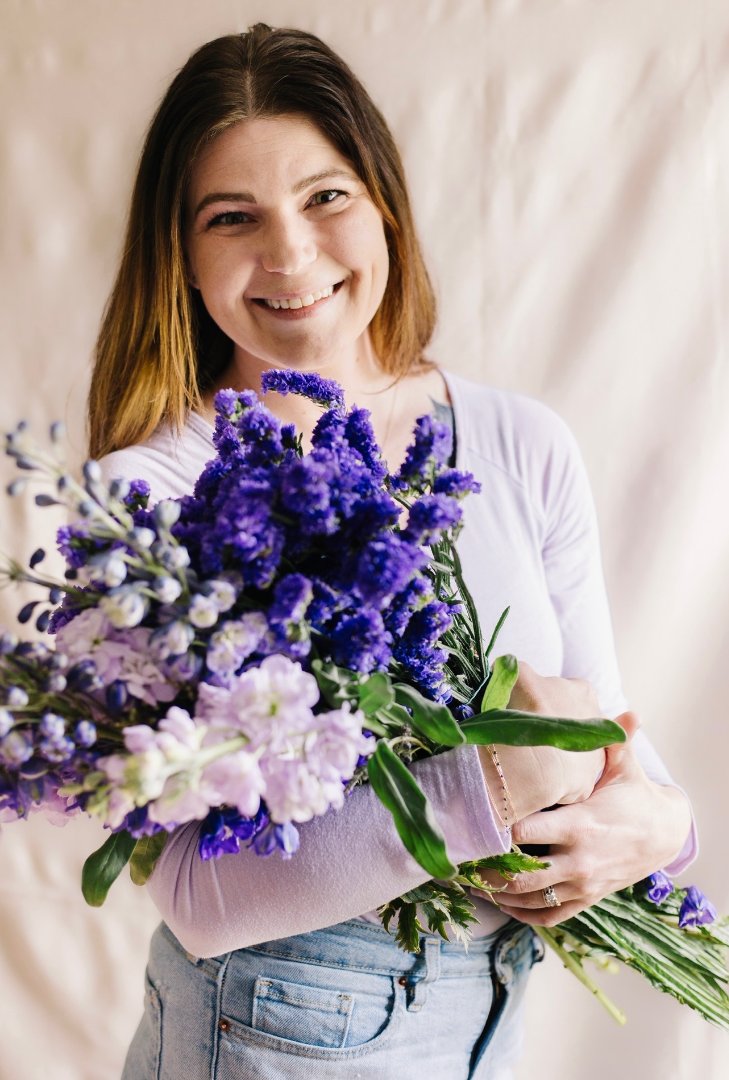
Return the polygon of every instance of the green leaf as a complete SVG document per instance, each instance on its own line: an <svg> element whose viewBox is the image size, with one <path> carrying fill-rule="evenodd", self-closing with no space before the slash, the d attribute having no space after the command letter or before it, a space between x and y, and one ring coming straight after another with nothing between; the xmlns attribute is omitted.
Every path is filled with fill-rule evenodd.
<svg viewBox="0 0 729 1080"><path fill-rule="evenodd" d="M346 701L351 701L357 698L357 676L346 669L339 668L336 664L330 661L326 662L316 658L311 665L314 674L321 694L331 707L338 708Z"/></svg>
<svg viewBox="0 0 729 1080"><path fill-rule="evenodd" d="M507 607L502 613L498 620L485 651L485 657L488 659L497 639L499 633L510 611L510 607Z"/></svg>
<svg viewBox="0 0 729 1080"><path fill-rule="evenodd" d="M131 856L130 863L130 876L134 884L141 886L145 884L152 872L167 842L170 834L165 831L160 831L151 836L144 836L138 839Z"/></svg>
<svg viewBox="0 0 729 1080"><path fill-rule="evenodd" d="M518 660L512 655L507 654L496 659L493 664L491 675L480 705L481 712L494 709L507 709L513 687L518 677Z"/></svg>
<svg viewBox="0 0 729 1080"><path fill-rule="evenodd" d="M392 814L397 831L405 847L421 866L434 878L450 878L456 874L456 869L447 856L445 840L436 820L429 802L411 773L386 742L380 742L368 763L368 773L371 784L381 802Z"/></svg>
<svg viewBox="0 0 729 1080"><path fill-rule="evenodd" d="M460 727L446 706L429 700L412 687L399 683L394 686L397 703L410 709L412 713L410 720L411 726L419 733L438 745L453 747L463 744L465 739Z"/></svg>
<svg viewBox="0 0 729 1080"><path fill-rule="evenodd" d="M561 749L575 751L587 751L626 741L625 731L616 723L607 719L574 719L540 716L515 710L495 710L473 716L460 724L467 743L481 745L497 744L521 746L550 745Z"/></svg>
<svg viewBox="0 0 729 1080"><path fill-rule="evenodd" d="M381 709L386 708L394 702L395 696L389 677L385 673L376 672L359 685L358 692L360 709L369 717L374 715Z"/></svg>
<svg viewBox="0 0 729 1080"><path fill-rule="evenodd" d="M551 864L529 854L518 851L512 851L507 853L491 856L478 861L476 867L480 870L495 870L505 877L510 878L521 872L531 872L548 868Z"/></svg>
<svg viewBox="0 0 729 1080"><path fill-rule="evenodd" d="M129 860L137 842L127 831L123 830L111 835L100 848L87 858L82 869L82 892L87 904L97 907L102 905L111 886Z"/></svg>

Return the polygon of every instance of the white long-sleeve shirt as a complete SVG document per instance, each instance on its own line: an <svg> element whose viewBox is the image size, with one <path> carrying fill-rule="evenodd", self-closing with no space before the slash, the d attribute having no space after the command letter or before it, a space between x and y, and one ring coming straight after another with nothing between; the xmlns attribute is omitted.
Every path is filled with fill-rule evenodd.
<svg viewBox="0 0 729 1080"><path fill-rule="evenodd" d="M614 716L625 710L602 573L594 505L577 446L567 427L549 408L527 397L499 391L444 372L453 405L458 468L473 472L483 489L464 501L464 527L458 545L466 582L474 597L486 638L506 606L511 611L499 637L497 654L513 653L543 675L578 676L595 687L604 715ZM265 941L317 929L366 913L426 880L428 876L404 849L387 812L368 786L353 790L343 808L300 826L301 848L291 860L261 857L248 850L203 863L197 852L199 823L184 825L171 836L147 886L165 921L188 951L197 956L212 956ZM508 850L509 838L492 810L475 747L462 747L411 766L443 827L452 860L460 862ZM101 462L104 478L144 478L151 486L151 501L188 494L207 461L214 455L211 424L193 412L179 438L163 426L145 442L107 455ZM647 738L639 731L634 743L647 774L661 784L673 782ZM697 847L694 827L669 872L679 873L693 859ZM478 901L481 933L489 933L503 918L489 903Z"/></svg>

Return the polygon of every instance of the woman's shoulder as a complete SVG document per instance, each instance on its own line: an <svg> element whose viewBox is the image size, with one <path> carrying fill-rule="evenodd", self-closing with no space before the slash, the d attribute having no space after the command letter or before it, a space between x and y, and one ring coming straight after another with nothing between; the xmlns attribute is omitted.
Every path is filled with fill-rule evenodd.
<svg viewBox="0 0 729 1080"><path fill-rule="evenodd" d="M180 432L176 431L167 423L161 424L146 441L109 453L100 459L103 480L107 483L116 478L128 480L143 479L150 485L150 503L163 498L177 498L192 491L195 481L205 465L215 454L212 438L213 428L199 415L191 412Z"/></svg>
<svg viewBox="0 0 729 1080"><path fill-rule="evenodd" d="M525 394L499 388L450 373L444 373L452 401L458 430L466 452L519 476L524 476L525 472L540 472L557 461L579 457L576 441L565 420L547 404Z"/></svg>

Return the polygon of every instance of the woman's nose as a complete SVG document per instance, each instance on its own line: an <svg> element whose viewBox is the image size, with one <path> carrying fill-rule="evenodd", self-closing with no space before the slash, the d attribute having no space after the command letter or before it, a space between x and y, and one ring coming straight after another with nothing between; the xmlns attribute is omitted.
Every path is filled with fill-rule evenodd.
<svg viewBox="0 0 729 1080"><path fill-rule="evenodd" d="M261 264L265 270L272 273L295 274L315 260L317 253L316 244L309 225L297 218L287 218L270 222L264 233L264 241L261 257Z"/></svg>

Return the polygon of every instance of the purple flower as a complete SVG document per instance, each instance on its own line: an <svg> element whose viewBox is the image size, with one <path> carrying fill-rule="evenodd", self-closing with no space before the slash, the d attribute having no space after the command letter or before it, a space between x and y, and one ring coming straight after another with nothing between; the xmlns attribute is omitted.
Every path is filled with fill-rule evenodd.
<svg viewBox="0 0 729 1080"><path fill-rule="evenodd" d="M284 395L291 393L306 397L320 405L327 408L337 407L344 408L344 397L342 389L335 381L323 378L316 373L295 371L290 369L280 369L264 372L261 379L261 388L264 393L271 391Z"/></svg>
<svg viewBox="0 0 729 1080"><path fill-rule="evenodd" d="M645 894L648 900L657 905L661 904L672 892L674 888L673 883L664 872L658 871L648 877L643 884L646 890Z"/></svg>
<svg viewBox="0 0 729 1080"><path fill-rule="evenodd" d="M461 522L462 510L456 500L446 495L433 495L427 494L420 497L410 508L407 528L404 533L405 538L416 544L431 544L440 539L440 535Z"/></svg>
<svg viewBox="0 0 729 1080"><path fill-rule="evenodd" d="M392 656L391 648L392 642L391 636L385 627L380 612L365 609L355 614L347 616L340 621L332 635L332 655L335 663L359 672L366 673L377 669L384 670Z"/></svg>
<svg viewBox="0 0 729 1080"><path fill-rule="evenodd" d="M242 840L249 845L267 825L269 820L267 812L262 806L253 818L242 816L235 808L225 807L224 808L211 810L201 825L198 847L200 857L206 861L212 858L219 858L222 854L239 852Z"/></svg>
<svg viewBox="0 0 729 1080"><path fill-rule="evenodd" d="M709 924L717 919L717 910L704 894L697 887L692 885L685 890L685 895L679 913L679 924L680 928Z"/></svg>
<svg viewBox="0 0 729 1080"><path fill-rule="evenodd" d="M374 603L386 602L406 587L417 571L423 568L427 562L427 556L421 548L401 538L396 534L388 532L367 544L360 554L356 569L356 590L365 602Z"/></svg>
<svg viewBox="0 0 729 1080"><path fill-rule="evenodd" d="M393 479L393 486L397 489L411 488L422 491L424 485L432 476L434 470L447 462L451 452L452 442L452 434L448 426L440 422L431 414L417 418L413 442L408 448L405 459L399 471Z"/></svg>
<svg viewBox="0 0 729 1080"><path fill-rule="evenodd" d="M470 493L478 493L481 489L480 483L474 479L473 474L449 468L445 468L434 479L433 490L434 494L444 494L454 498L461 498Z"/></svg>
<svg viewBox="0 0 729 1080"><path fill-rule="evenodd" d="M257 835L252 842L255 853L262 856L268 856L278 849L281 853L284 859L290 858L298 849L300 841L298 829L291 822L281 824L271 824Z"/></svg>

